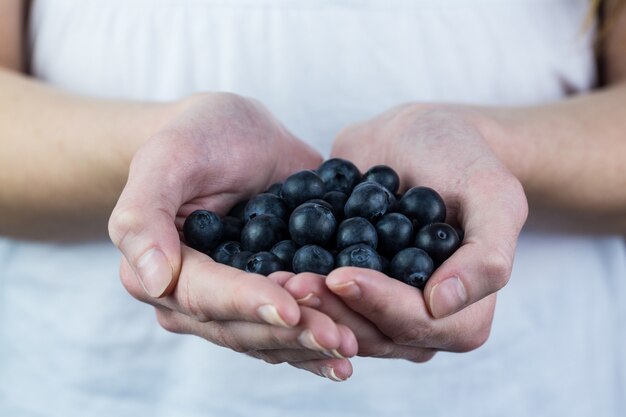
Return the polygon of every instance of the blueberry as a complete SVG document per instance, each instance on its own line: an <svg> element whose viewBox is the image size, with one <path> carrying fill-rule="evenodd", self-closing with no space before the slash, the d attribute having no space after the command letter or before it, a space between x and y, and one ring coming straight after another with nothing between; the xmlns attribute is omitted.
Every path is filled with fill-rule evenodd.
<svg viewBox="0 0 626 417"><path fill-rule="evenodd" d="M242 251L240 252L234 256L231 262L231 266L241 270L245 270L246 265L250 257L251 257L255 254L254 253L249 251Z"/></svg>
<svg viewBox="0 0 626 417"><path fill-rule="evenodd" d="M240 241L241 232L245 223L241 219L231 216L227 216L221 219L224 227L222 237L222 242L229 241Z"/></svg>
<svg viewBox="0 0 626 417"><path fill-rule="evenodd" d="M274 272L282 270L283 268L282 262L280 260L277 256L269 252L262 251L255 254L250 257L247 262L245 266L245 272L255 273L267 276Z"/></svg>
<svg viewBox="0 0 626 417"><path fill-rule="evenodd" d="M378 247L378 251L382 254L392 257L401 250L412 245L413 239L413 226L411 221L404 215L400 213L388 213L381 218L376 224L375 228L377 233L379 242Z"/></svg>
<svg viewBox="0 0 626 417"><path fill-rule="evenodd" d="M334 158L325 161L320 166L317 171L326 186L327 191L340 191L347 195L351 193L352 189L360 182L361 176L359 170L353 163L343 159L338 158Z"/></svg>
<svg viewBox="0 0 626 417"><path fill-rule="evenodd" d="M396 254L392 260L389 268L390 276L414 287L422 289L425 287L427 281L433 272L434 268L433 262L426 252L418 248L410 247L404 249Z"/></svg>
<svg viewBox="0 0 626 417"><path fill-rule="evenodd" d="M366 182L358 185L353 191L348 199L344 208L344 213L346 218L357 217L363 217L372 222L374 222L388 212L389 212L393 204L392 197L388 191L379 184L372 182Z"/></svg>
<svg viewBox="0 0 626 417"><path fill-rule="evenodd" d="M432 223L444 222L446 217L446 208L443 200L439 194L431 188L425 187L415 187L408 190L403 196L398 205L398 211L404 214L410 219L415 221L419 227Z"/></svg>
<svg viewBox="0 0 626 417"><path fill-rule="evenodd" d="M375 227L367 220L361 217L352 217L341 222L337 230L336 245L337 249L342 250L350 246L361 243L376 249L378 242L378 238Z"/></svg>
<svg viewBox="0 0 626 417"><path fill-rule="evenodd" d="M271 248L270 252L277 256L281 261L286 271L293 271L292 262L293 258L295 254L299 247L294 241L290 240L284 240L279 242Z"/></svg>
<svg viewBox="0 0 626 417"><path fill-rule="evenodd" d="M306 203L314 203L322 205L333 211L333 216L334 214L334 210L332 205L328 202L323 199L318 199L312 199L305 202Z"/></svg>
<svg viewBox="0 0 626 417"><path fill-rule="evenodd" d="M377 183L383 186L387 189L392 193L396 193L399 188L399 177L397 173L391 168L385 165L378 165L369 169L363 176L362 181L372 181Z"/></svg>
<svg viewBox="0 0 626 417"><path fill-rule="evenodd" d="M321 246L325 246L334 239L337 226L337 222L333 214L331 209L321 204L313 203L305 203L295 209L291 215L289 222L289 232L293 240L300 245L316 244Z"/></svg>
<svg viewBox="0 0 626 417"><path fill-rule="evenodd" d="M460 242L463 242L465 234L464 235L464 230L460 228L456 227L454 227L454 228L457 233Z"/></svg>
<svg viewBox="0 0 626 417"><path fill-rule="evenodd" d="M244 213L244 221L248 221L253 218L259 215L269 215L277 217L286 222L289 215L289 211L287 206L283 199L273 194L265 193L257 195L251 199L250 199L245 208Z"/></svg>
<svg viewBox="0 0 626 417"><path fill-rule="evenodd" d="M249 200L245 200L238 203L233 206L230 210L228 214L228 216L234 217L244 221L244 211L246 206Z"/></svg>
<svg viewBox="0 0 626 417"><path fill-rule="evenodd" d="M332 206L334 215L338 221L344 218L344 207L348 197L345 193L338 191L329 191L324 195L323 199L327 202Z"/></svg>
<svg viewBox="0 0 626 417"><path fill-rule="evenodd" d="M386 274L389 274L390 262L387 258L379 254L379 257L381 262L382 268L382 272Z"/></svg>
<svg viewBox="0 0 626 417"><path fill-rule="evenodd" d="M275 244L282 240L285 240L288 236L287 228L284 222L280 219L276 217L267 215L260 215L251 219L244 227L241 234L241 242L244 250L255 252L267 251Z"/></svg>
<svg viewBox="0 0 626 417"><path fill-rule="evenodd" d="M296 251L293 260L293 270L295 273L310 272L322 275L327 275L333 270L334 264L334 259L331 253L319 246L315 245L306 245Z"/></svg>
<svg viewBox="0 0 626 417"><path fill-rule="evenodd" d="M210 257L217 262L222 264L231 265L234 257L242 250L240 242L231 241L227 241L220 244L212 250Z"/></svg>
<svg viewBox="0 0 626 417"><path fill-rule="evenodd" d="M272 194L278 196L278 197L282 197L281 191L282 189L282 183L280 182L278 182L273 184L264 192L267 193Z"/></svg>
<svg viewBox="0 0 626 417"><path fill-rule="evenodd" d="M455 229L450 225L443 223L434 223L422 227L416 234L414 246L427 252L434 262L435 266L439 266L460 247L460 239Z"/></svg>
<svg viewBox="0 0 626 417"><path fill-rule="evenodd" d="M326 192L326 189L323 181L316 173L311 170L305 170L296 173L288 177L284 182L282 186L281 193L282 197L290 208L294 208L309 200L323 197Z"/></svg>
<svg viewBox="0 0 626 417"><path fill-rule="evenodd" d="M221 220L215 213L205 210L196 210L187 217L183 226L183 233L185 241L188 246L201 252L207 253L219 243L222 237L224 227Z"/></svg>
<svg viewBox="0 0 626 417"><path fill-rule="evenodd" d="M347 266L371 269L382 272L383 270L383 264L379 256L373 248L365 244L357 244L348 247L342 250L337 257L336 262L336 267L343 267Z"/></svg>

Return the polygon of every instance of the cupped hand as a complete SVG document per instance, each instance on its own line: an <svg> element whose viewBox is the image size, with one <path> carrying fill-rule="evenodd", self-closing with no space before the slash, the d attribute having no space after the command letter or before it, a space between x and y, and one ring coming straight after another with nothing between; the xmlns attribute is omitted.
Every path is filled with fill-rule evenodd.
<svg viewBox="0 0 626 417"><path fill-rule="evenodd" d="M135 155L131 164L127 183L111 216L109 224L110 237L122 253L121 276L123 284L135 298L156 306L159 323L170 331L195 334L217 344L258 357L272 363L303 360L333 356L339 361L356 353L356 344L353 334L346 328L337 325L325 315L310 308L300 307L291 295L277 281L215 263L207 256L181 244L179 230L185 217L196 209L207 209L223 215L236 203L264 190L272 183L298 170L317 166L322 159L316 152L292 135L258 102L232 94L217 93L194 96L185 110L145 144Z"/></svg>
<svg viewBox="0 0 626 417"><path fill-rule="evenodd" d="M465 351L475 349L486 341L490 331L495 305L495 293L507 283L511 273L517 239L527 215L527 202L520 183L494 154L486 139L490 123L476 113L462 107L406 105L394 109L368 121L351 126L340 133L333 148L333 156L352 160L362 171L376 164L387 164L400 174L401 190L420 185L430 187L441 193L448 209L447 221L461 227L466 232L462 246L433 273L423 292L374 271L355 268L342 268L332 272L325 280L326 286L348 306L370 323L398 348L381 352L383 356L402 356L405 348ZM359 328L353 328L358 339L360 351L380 356L359 334ZM321 310L336 318L332 311ZM305 292L311 288L299 289Z"/></svg>

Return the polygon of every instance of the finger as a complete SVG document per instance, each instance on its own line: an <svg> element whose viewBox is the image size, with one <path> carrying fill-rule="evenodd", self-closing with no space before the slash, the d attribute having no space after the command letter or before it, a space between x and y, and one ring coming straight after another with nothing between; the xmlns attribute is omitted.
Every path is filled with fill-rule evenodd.
<svg viewBox="0 0 626 417"><path fill-rule="evenodd" d="M333 357L327 355L322 352L318 352L304 349L279 349L277 350L269 350L249 351L244 353L250 356L264 361L270 364L279 364L289 362L303 362L315 360L328 359Z"/></svg>
<svg viewBox="0 0 626 417"><path fill-rule="evenodd" d="M427 311L423 297L419 290L375 271L358 268L341 268L330 273L326 281L328 288L340 297L350 307L375 324L377 328L397 345L425 348L421 351L389 352L397 357L406 357L417 362L430 359L434 353L433 349L465 351L474 337L483 336L485 327L489 328L492 317L487 306L477 306L443 320L433 320Z"/></svg>
<svg viewBox="0 0 626 417"><path fill-rule="evenodd" d="M311 372L317 375L331 380L337 382L341 382L346 380L353 374L353 368L351 362L346 359L322 359L320 360L294 362L290 362L291 366Z"/></svg>
<svg viewBox="0 0 626 417"><path fill-rule="evenodd" d="M182 246L182 266L178 285L169 296L158 299L150 297L137 285L137 281L127 262L123 259L121 269L122 281L131 295L140 300L155 305L160 305L184 314L200 322L229 320L262 323L285 327L294 327L300 320L300 308L288 292L264 276L247 273L231 267L217 263L205 255L184 246Z"/></svg>
<svg viewBox="0 0 626 417"><path fill-rule="evenodd" d="M358 349L355 337L351 330L344 326L338 326L341 336L341 345L335 351L324 350L294 349L258 350L252 353L255 357L261 358L271 363L293 362L306 361L317 359L329 359L327 358L343 359L355 356Z"/></svg>
<svg viewBox="0 0 626 417"><path fill-rule="evenodd" d="M291 278L285 285L285 289L297 300L300 305L307 305L318 309L326 314L331 318L353 330L358 337L360 349L370 346L376 346L376 352L367 351L367 356L371 356L381 354L385 351L385 345L390 342L371 322L357 312L351 309L326 287L324 276L311 273L301 273Z"/></svg>
<svg viewBox="0 0 626 417"><path fill-rule="evenodd" d="M317 352L317 356L304 356L302 360L318 357L330 357L341 358L354 355L356 351L356 344L354 336L347 327L340 329L325 315L315 310L304 307L301 314L302 319L298 327L287 328L243 321L213 321L205 323L196 320L182 313L159 306L157 310L157 318L161 326L171 332L196 335L216 344L241 352L288 349L293 350L300 350L304 355L306 351ZM295 360L295 356L288 359Z"/></svg>
<svg viewBox="0 0 626 417"><path fill-rule="evenodd" d="M527 205L521 186L517 180L508 175L497 178L498 174L494 174L487 178L480 177L473 180L479 183L473 190L471 186L467 190L467 197L460 201L460 217L465 230L465 238L462 246L443 264L434 272L423 291L433 318L439 318L448 316L500 289L507 283L511 273L517 240L527 215Z"/></svg>
<svg viewBox="0 0 626 417"><path fill-rule="evenodd" d="M395 358L401 358L416 362L423 362L432 358L434 350L419 347L405 346L396 344L379 329L376 324L369 320L364 316L353 310L327 288L323 276L310 273L303 273L295 276L286 283L285 287L300 303L315 304L317 308L339 323L352 330L357 339L358 356L365 356Z"/></svg>
<svg viewBox="0 0 626 417"><path fill-rule="evenodd" d="M283 287L286 282L294 275L294 273L286 271L278 271L269 275L268 278L269 279L274 282L278 285L282 287Z"/></svg>
<svg viewBox="0 0 626 417"><path fill-rule="evenodd" d="M127 183L111 215L108 226L110 238L123 254L147 294L153 297L160 297L172 291L181 266L180 257L180 239L175 224L176 213L183 202L179 184L169 173L173 172L167 165L173 158L159 158L138 152L131 164Z"/></svg>

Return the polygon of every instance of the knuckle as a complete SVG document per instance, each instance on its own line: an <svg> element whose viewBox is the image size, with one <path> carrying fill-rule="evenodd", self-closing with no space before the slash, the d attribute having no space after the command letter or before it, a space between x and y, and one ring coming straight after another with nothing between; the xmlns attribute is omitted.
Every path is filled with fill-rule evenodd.
<svg viewBox="0 0 626 417"><path fill-rule="evenodd" d="M460 345L459 352L469 352L477 349L484 345L487 341L489 339L491 326L487 326L475 332Z"/></svg>
<svg viewBox="0 0 626 417"><path fill-rule="evenodd" d="M428 323L422 322L416 322L404 327L401 331L392 337L393 342L400 345L421 345L432 337L433 333L433 328Z"/></svg>
<svg viewBox="0 0 626 417"><path fill-rule="evenodd" d="M484 262L485 274L490 283L494 292L504 287L507 283L511 273L512 267L512 262L511 257L502 252L502 250L494 249L489 252Z"/></svg>
<svg viewBox="0 0 626 417"><path fill-rule="evenodd" d="M364 343L359 343L359 348L358 355L365 357L375 357L386 358L391 357L394 351L395 346L391 343L382 341L374 341L376 342Z"/></svg>
<svg viewBox="0 0 626 417"><path fill-rule="evenodd" d="M248 305L251 298L251 293L250 295L249 290L250 282L246 283L245 281L235 284L232 290L232 296L229 304L231 305L233 315L239 317L247 317L246 310L246 306Z"/></svg>
<svg viewBox="0 0 626 417"><path fill-rule="evenodd" d="M198 297L196 296L199 292L194 290L190 280L179 280L178 284L175 290L176 293L180 293L180 303L183 310L191 317L197 321L203 323L208 323L212 321L212 318L203 307ZM173 295L178 296L178 294Z"/></svg>
<svg viewBox="0 0 626 417"><path fill-rule="evenodd" d="M522 184L516 177L511 174L509 174L506 179L502 187L502 188L507 190L506 196L507 196L504 202L514 218L519 224L520 229L527 219L529 209L525 191Z"/></svg>
<svg viewBox="0 0 626 417"><path fill-rule="evenodd" d="M412 362L419 363L424 363L429 361L434 358L435 354L436 356L437 351L433 349L423 349L422 351L418 352L407 359Z"/></svg>
<svg viewBox="0 0 626 417"><path fill-rule="evenodd" d="M110 218L108 225L109 236L113 242L118 248L123 249L124 244L132 234L136 233L140 227L144 214L134 206L116 207Z"/></svg>
<svg viewBox="0 0 626 417"><path fill-rule="evenodd" d="M234 335L230 328L224 325L217 324L214 326L214 330L213 334L216 339L217 343L239 353L244 353L249 350L242 344L238 337Z"/></svg>
<svg viewBox="0 0 626 417"><path fill-rule="evenodd" d="M176 333L183 333L183 329L180 322L177 318L173 311L169 310L161 309L157 309L156 312L157 321L162 328L169 332Z"/></svg>
<svg viewBox="0 0 626 417"><path fill-rule="evenodd" d="M270 364L275 365L283 363L285 361L278 358L270 354L264 352L256 351L255 353L254 351L254 356Z"/></svg>

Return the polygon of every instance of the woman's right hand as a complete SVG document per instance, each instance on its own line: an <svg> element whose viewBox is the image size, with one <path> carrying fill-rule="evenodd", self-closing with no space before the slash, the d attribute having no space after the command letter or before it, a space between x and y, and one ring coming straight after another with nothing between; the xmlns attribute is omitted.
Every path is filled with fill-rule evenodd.
<svg viewBox="0 0 626 417"><path fill-rule="evenodd" d="M258 102L232 94L216 93L191 97L187 109L146 142L132 160L127 183L109 220L109 236L123 254L120 271L123 284L133 297L156 307L159 323L167 330L198 335L214 343L275 363L337 357L345 375L352 371L346 358L357 353L356 339L347 327L335 324L328 316L312 308L298 306L296 300L280 285L290 277L280 272L269 279L260 275L246 273L214 262L208 256L181 244L179 231L186 216L198 209L207 209L223 215L236 203L264 190L271 184L298 170L317 166L321 161L320 155L290 133Z"/></svg>

